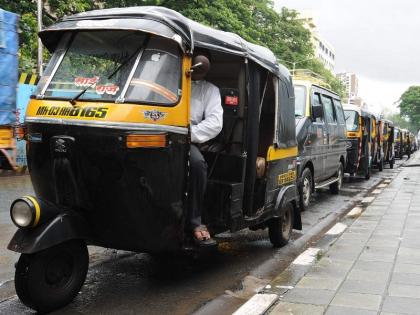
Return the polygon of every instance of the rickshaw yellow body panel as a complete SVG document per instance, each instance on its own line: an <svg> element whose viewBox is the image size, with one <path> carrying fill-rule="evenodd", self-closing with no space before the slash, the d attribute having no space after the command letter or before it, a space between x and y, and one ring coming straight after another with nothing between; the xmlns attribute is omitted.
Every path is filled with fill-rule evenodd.
<svg viewBox="0 0 420 315"><path fill-rule="evenodd" d="M271 161L283 159L288 158L297 157L298 153L298 149L297 146L288 148L275 148L274 146L270 146L267 153L267 161Z"/></svg>

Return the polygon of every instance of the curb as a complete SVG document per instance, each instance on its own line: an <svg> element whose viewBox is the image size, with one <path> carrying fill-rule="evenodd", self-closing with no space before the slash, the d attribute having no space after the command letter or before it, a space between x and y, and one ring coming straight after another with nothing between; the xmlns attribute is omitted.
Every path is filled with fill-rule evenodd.
<svg viewBox="0 0 420 315"><path fill-rule="evenodd" d="M272 282L279 277L274 273L279 268L279 264L289 265L294 262L293 258L285 260L283 256L281 256L276 253L273 258L266 261L249 272L249 275L242 280L243 285L250 276L262 280L275 278L273 281L265 280L266 286L261 286L253 291L258 293L254 294L245 304L242 299L231 292L227 292L213 299L195 311L193 314L200 315L215 314L215 312L232 313L236 315L253 315L264 314L278 299L280 295L291 289L289 284L281 285ZM296 259L302 252L313 244L324 244L328 247L339 235L334 237L324 234L340 221L358 204L368 205L362 201L369 195L380 185L385 181L390 180L384 178L366 191L361 191L337 210L328 214L325 218L296 240L282 248ZM296 283L305 272L305 268L301 266L298 269L293 271L295 277L300 275L299 279L296 279ZM289 280L291 274L288 266L280 275L287 273ZM277 285L281 286L278 291L272 289ZM277 297L267 296L259 297L259 295L269 295L273 294Z"/></svg>
<svg viewBox="0 0 420 315"><path fill-rule="evenodd" d="M346 224L339 221L329 229L324 235L320 237L316 243L317 247L309 247L301 254L282 272L267 285L252 297L233 313L233 315L261 315L266 314L275 303L288 291L294 288L299 281L328 250L332 244L336 242L343 232L347 230L352 224L376 198L381 193L378 193L376 187L385 185L388 186L392 180L384 179L370 189L363 200L346 214L341 217L341 221L352 220Z"/></svg>

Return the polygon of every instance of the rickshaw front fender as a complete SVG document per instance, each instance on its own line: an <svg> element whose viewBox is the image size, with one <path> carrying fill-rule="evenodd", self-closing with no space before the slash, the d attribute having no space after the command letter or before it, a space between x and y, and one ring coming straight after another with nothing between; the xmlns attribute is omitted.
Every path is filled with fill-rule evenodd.
<svg viewBox="0 0 420 315"><path fill-rule="evenodd" d="M278 194L275 206L275 217L279 217L283 215L282 211L285 211L284 207L287 203L291 203L293 207L294 222L293 227L294 229L301 230L302 228L301 214L299 209L297 206L297 199L298 193L295 185L288 185L290 186L285 186L281 188L280 192Z"/></svg>
<svg viewBox="0 0 420 315"><path fill-rule="evenodd" d="M83 217L73 212L65 212L67 213L62 213L38 227L31 229L25 229L21 228L16 231L9 244L8 249L19 253L30 254L38 252L72 239L89 239L89 231L87 222Z"/></svg>

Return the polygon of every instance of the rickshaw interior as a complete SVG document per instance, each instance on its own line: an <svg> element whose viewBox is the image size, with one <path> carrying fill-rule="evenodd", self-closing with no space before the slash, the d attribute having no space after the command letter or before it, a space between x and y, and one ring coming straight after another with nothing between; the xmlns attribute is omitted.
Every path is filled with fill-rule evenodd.
<svg viewBox="0 0 420 315"><path fill-rule="evenodd" d="M266 189L267 180L265 176L266 168L265 160L269 149L273 144L275 134L276 102L276 79L270 72L255 65L253 67L255 72L254 81L258 92L256 96L260 100L258 106L247 107L246 75L245 58L215 51L211 51L211 69L208 74L206 80L216 85L220 89L224 114L223 129L217 137L200 147L208 164L208 174L209 180L206 198L213 201L207 203L209 207L204 215L204 223L212 222L216 224L215 228L223 229L227 216L238 218L242 216L241 207L246 208L245 215L251 216L265 205ZM255 137L254 141L258 144L254 152L258 160L262 162L260 176L247 176L247 161L243 154L248 137ZM245 120L245 112L256 114L260 118L256 122L257 132L247 135L244 127L254 123ZM227 210L226 205L231 192L237 197L237 204L229 208L230 213L222 213ZM244 188L253 196L249 200L250 204L240 205ZM253 153L249 151L248 158Z"/></svg>

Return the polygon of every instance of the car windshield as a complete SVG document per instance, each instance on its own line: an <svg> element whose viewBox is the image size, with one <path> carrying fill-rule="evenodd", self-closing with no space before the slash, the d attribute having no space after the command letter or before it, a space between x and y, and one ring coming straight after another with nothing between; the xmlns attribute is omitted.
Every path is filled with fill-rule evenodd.
<svg viewBox="0 0 420 315"><path fill-rule="evenodd" d="M352 110L344 110L345 117L346 123L346 127L348 131L357 131L359 127L359 116L357 112Z"/></svg>
<svg viewBox="0 0 420 315"><path fill-rule="evenodd" d="M301 117L305 115L306 111L306 88L303 86L299 85L295 85L294 87L295 95L295 117Z"/></svg>
<svg viewBox="0 0 420 315"><path fill-rule="evenodd" d="M82 100L114 101L118 100L137 103L153 103L165 105L176 104L180 94L179 90L181 79L181 59L176 42L158 37L151 37L141 32L129 31L95 31L72 33L67 33L62 39L51 59L43 77L40 81L36 94L45 98L70 99L78 96ZM85 93L78 95L85 89Z"/></svg>

